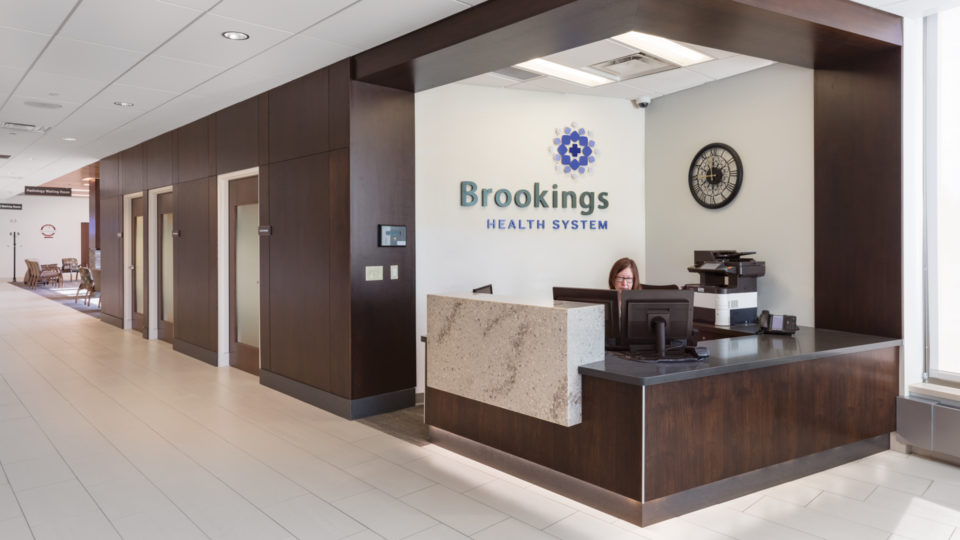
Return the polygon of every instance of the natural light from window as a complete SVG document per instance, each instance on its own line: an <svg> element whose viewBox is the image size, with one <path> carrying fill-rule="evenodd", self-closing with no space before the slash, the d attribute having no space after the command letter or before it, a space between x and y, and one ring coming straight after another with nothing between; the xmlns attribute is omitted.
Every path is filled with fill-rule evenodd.
<svg viewBox="0 0 960 540"><path fill-rule="evenodd" d="M937 339L938 343L932 343L931 356L932 376L960 382L960 356L951 346L953 337L960 325L960 98L960 9L955 8L938 14L937 69L938 73L937 104L938 142L936 204L937 217L936 246L930 245L929 250L936 250L936 284L932 283L931 292L938 295L935 302L936 316L931 319L931 339Z"/></svg>

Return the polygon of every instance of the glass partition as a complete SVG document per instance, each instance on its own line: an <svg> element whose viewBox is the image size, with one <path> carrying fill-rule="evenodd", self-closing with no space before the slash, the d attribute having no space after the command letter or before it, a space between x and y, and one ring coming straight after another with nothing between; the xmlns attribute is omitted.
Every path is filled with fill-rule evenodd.
<svg viewBox="0 0 960 540"><path fill-rule="evenodd" d="M143 216L136 216L135 250L136 258L134 263L135 267L135 309L136 313L143 314L143 307L144 261L144 253Z"/></svg>
<svg viewBox="0 0 960 540"><path fill-rule="evenodd" d="M259 217L259 204L249 204L236 206L236 258L235 262L236 276L236 296L237 342L259 348L260 337L259 318L260 313L259 260L259 237L258 233Z"/></svg>
<svg viewBox="0 0 960 540"><path fill-rule="evenodd" d="M161 249L162 257L161 264L162 272L161 295L162 299L161 304L161 320L172 323L174 311L173 306L173 280L174 276L173 229L173 213L166 213L161 216L162 223L161 242L162 244Z"/></svg>

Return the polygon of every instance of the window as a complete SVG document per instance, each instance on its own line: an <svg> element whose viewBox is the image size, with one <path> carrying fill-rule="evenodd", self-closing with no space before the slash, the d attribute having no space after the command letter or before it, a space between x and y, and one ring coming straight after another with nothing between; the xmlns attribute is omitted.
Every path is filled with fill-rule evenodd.
<svg viewBox="0 0 960 540"><path fill-rule="evenodd" d="M929 18L927 22L926 111L926 142L925 159L927 228L929 347L931 377L938 379L960 383L960 352L955 351L953 338L960 329L960 9L954 8Z"/></svg>

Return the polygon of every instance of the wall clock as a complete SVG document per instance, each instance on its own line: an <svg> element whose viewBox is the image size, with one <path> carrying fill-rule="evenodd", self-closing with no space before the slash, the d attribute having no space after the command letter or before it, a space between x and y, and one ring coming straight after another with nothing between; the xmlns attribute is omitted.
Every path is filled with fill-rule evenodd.
<svg viewBox="0 0 960 540"><path fill-rule="evenodd" d="M694 199L703 207L713 209L720 208L730 203L737 195L742 184L743 170L741 159L734 149L723 143L711 143L704 147L694 156L689 169L689 188Z"/></svg>

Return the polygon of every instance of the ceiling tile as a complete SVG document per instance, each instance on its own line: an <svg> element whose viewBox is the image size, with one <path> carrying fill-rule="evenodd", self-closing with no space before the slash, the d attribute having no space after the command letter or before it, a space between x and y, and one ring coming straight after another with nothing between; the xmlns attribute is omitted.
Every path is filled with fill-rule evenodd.
<svg viewBox="0 0 960 540"><path fill-rule="evenodd" d="M17 89L17 93L42 100L56 101L61 100L74 103L84 103L104 87L106 82L60 74L44 72L34 69L29 72Z"/></svg>
<svg viewBox="0 0 960 540"><path fill-rule="evenodd" d="M50 39L48 35L22 30L0 27L0 66L25 69L29 68L37 58Z"/></svg>
<svg viewBox="0 0 960 540"><path fill-rule="evenodd" d="M356 4L304 31L305 35L365 50L388 41L468 8L468 5L452 0L404 0L402 8L398 8L395 0L362 0Z"/></svg>
<svg viewBox="0 0 960 540"><path fill-rule="evenodd" d="M290 36L289 33L230 18L210 14L206 14L158 50L157 54L168 57L222 67L231 67L263 51ZM229 30L245 32L250 35L250 40L234 41L223 38L221 34Z"/></svg>
<svg viewBox="0 0 960 540"><path fill-rule="evenodd" d="M200 11L153 0L84 0L74 12L64 26L59 35L65 37L136 51L150 52L201 14Z"/></svg>
<svg viewBox="0 0 960 540"><path fill-rule="evenodd" d="M548 60L576 68L584 67L636 53L637 50L610 40L603 40L544 57Z"/></svg>
<svg viewBox="0 0 960 540"><path fill-rule="evenodd" d="M222 67L174 59L156 55L151 55L135 66L116 82L120 83L172 92L182 93L215 76L223 71Z"/></svg>
<svg viewBox="0 0 960 540"><path fill-rule="evenodd" d="M477 5L484 2L486 0L459 0L460 2L471 5L472 6Z"/></svg>
<svg viewBox="0 0 960 540"><path fill-rule="evenodd" d="M697 86L713 80L698 73L682 68L671 70L629 80L622 83L649 93L658 95L676 92Z"/></svg>
<svg viewBox="0 0 960 540"><path fill-rule="evenodd" d="M5 130L0 130L0 154L7 154L15 157L22 150L35 142L41 138L43 134L20 132L9 132ZM10 165L14 163L8 163L3 174L16 174L9 172Z"/></svg>
<svg viewBox="0 0 960 540"><path fill-rule="evenodd" d="M90 101L89 105L110 109L119 108L131 114L131 118L139 116L179 95L175 93L129 85L119 84L112 84ZM124 102L133 103L134 107L118 107L114 102Z"/></svg>
<svg viewBox="0 0 960 540"><path fill-rule="evenodd" d="M743 73L770 65L774 63L773 61L740 55L707 62L688 67L687 69L708 77L712 79L721 79Z"/></svg>
<svg viewBox="0 0 960 540"><path fill-rule="evenodd" d="M215 14L250 22L294 33L298 32L330 16L355 2L356 0L276 0L268 2L261 0L224 0L210 12Z"/></svg>
<svg viewBox="0 0 960 540"><path fill-rule="evenodd" d="M240 65L239 69L254 74L273 78L277 82L272 86L277 86L327 66L359 52L357 49L301 35L297 35L261 53Z"/></svg>
<svg viewBox="0 0 960 540"><path fill-rule="evenodd" d="M23 69L0 67L0 103L2 103L18 84L26 71Z"/></svg>
<svg viewBox="0 0 960 540"><path fill-rule="evenodd" d="M135 52L66 38L56 37L41 57L35 66L38 70L103 81L112 81L132 66L143 57L143 53Z"/></svg>
<svg viewBox="0 0 960 540"><path fill-rule="evenodd" d="M53 35L79 0L0 0L0 13L2 13L2 24L6 27L13 27Z"/></svg>
<svg viewBox="0 0 960 540"><path fill-rule="evenodd" d="M33 107L25 105L25 101L31 101L30 97L14 94L0 112L0 121L9 121L46 127L50 127L57 124L63 120L77 108L78 104L60 102L61 108L52 109Z"/></svg>
<svg viewBox="0 0 960 540"><path fill-rule="evenodd" d="M736 53L704 46L687 43L682 43L682 44L705 54L715 59L721 59L729 57L736 56Z"/></svg>
<svg viewBox="0 0 960 540"><path fill-rule="evenodd" d="M163 0L169 3L173 4L198 10L206 11L218 3L219 0Z"/></svg>
<svg viewBox="0 0 960 540"><path fill-rule="evenodd" d="M130 111L124 111L117 107L110 109L88 105L84 105L66 119L48 132L49 136L61 139L65 137L73 137L77 138L78 147L88 144L112 130L130 121L131 117Z"/></svg>
<svg viewBox="0 0 960 540"><path fill-rule="evenodd" d="M655 94L650 91L644 90L621 83L606 85L585 89L585 94L600 97L604 97L626 99L632 99L647 96L652 97L656 97L660 94Z"/></svg>

